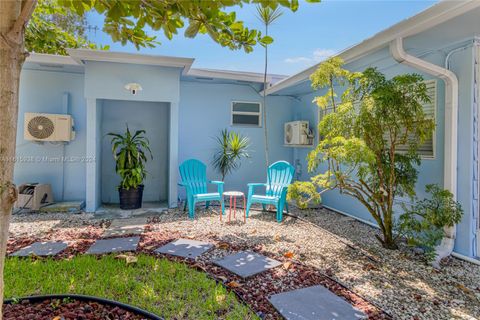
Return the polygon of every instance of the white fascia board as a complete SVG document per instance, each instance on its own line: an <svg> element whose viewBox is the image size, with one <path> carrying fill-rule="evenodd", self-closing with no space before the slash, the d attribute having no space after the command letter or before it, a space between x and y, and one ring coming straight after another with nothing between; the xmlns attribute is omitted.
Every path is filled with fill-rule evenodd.
<svg viewBox="0 0 480 320"><path fill-rule="evenodd" d="M398 38L403 38L411 36L432 28L444 22L468 12L469 11L480 7L480 1L476 0L471 0L451 1L445 0L437 4L410 18L404 20L383 31L380 32L356 45L346 49L335 55L340 57L347 63L360 58L374 51L388 46L391 41ZM299 73L279 82L267 89L267 95L272 94L286 88L300 83L309 79L310 75L316 70L321 62Z"/></svg>
<svg viewBox="0 0 480 320"><path fill-rule="evenodd" d="M260 73L248 72L233 71L227 70L220 70L206 69L192 68L185 76L198 77L202 77L218 79L223 79L241 81L245 81L259 83L263 83L264 79L264 75ZM272 77L282 78L286 76L279 75L267 75L267 83L271 83Z"/></svg>
<svg viewBox="0 0 480 320"><path fill-rule="evenodd" d="M78 66L78 64L72 57L68 56L56 55L50 54L30 53L28 57L26 58L26 62L31 63L45 64L58 65L71 65Z"/></svg>
<svg viewBox="0 0 480 320"><path fill-rule="evenodd" d="M80 49L68 49L67 51L72 58L80 64L84 64L84 61L96 61L109 62L124 63L156 66L173 67L183 68L182 74L186 75L190 69L195 59L191 58L174 57L151 55L117 52L96 50Z"/></svg>

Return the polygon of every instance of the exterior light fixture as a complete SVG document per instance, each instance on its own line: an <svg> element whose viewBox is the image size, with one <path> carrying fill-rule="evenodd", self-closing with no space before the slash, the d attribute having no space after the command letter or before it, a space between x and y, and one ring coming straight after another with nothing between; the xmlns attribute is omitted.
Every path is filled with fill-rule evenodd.
<svg viewBox="0 0 480 320"><path fill-rule="evenodd" d="M138 92L143 90L140 84L136 83L129 83L125 85L125 89L131 92L132 95L136 95Z"/></svg>

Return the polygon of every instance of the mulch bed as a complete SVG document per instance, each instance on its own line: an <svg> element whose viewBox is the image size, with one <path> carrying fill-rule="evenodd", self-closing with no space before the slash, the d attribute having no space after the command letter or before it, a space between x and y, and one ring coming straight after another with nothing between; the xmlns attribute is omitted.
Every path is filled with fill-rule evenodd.
<svg viewBox="0 0 480 320"><path fill-rule="evenodd" d="M120 320L135 320L148 319L116 306L104 304L96 302L67 299L47 299L41 302L36 302L32 303L28 300L23 300L18 303L12 304L4 304L4 310L3 319L6 320L87 320L99 319Z"/></svg>
<svg viewBox="0 0 480 320"><path fill-rule="evenodd" d="M315 285L321 285L348 301L356 308L368 315L368 319L376 320L393 318L373 304L313 267L305 265L298 261L290 253L286 253L282 256L263 251L261 247L252 247L221 241L213 234L207 235L202 239L196 238L196 240L203 240L216 244L215 248L194 260L186 260L181 258L165 255L155 254L153 250L183 236L180 232L159 232L147 224L145 231L141 236L137 252L164 257L172 261L181 262L206 273L218 282L224 285L246 303L263 319L282 319L281 315L275 310L268 300L271 295L278 293L307 287ZM252 250L282 262L282 266L262 273L246 279L237 276L220 267L214 265L211 261L242 250ZM8 244L8 253L13 252L38 240L59 240L66 241L70 244L67 249L55 257L55 259L67 259L85 252L93 243L97 239L101 238L104 228L90 226L85 228L80 228L75 232L57 232L49 234L47 239L11 239ZM154 220L149 222L155 224Z"/></svg>

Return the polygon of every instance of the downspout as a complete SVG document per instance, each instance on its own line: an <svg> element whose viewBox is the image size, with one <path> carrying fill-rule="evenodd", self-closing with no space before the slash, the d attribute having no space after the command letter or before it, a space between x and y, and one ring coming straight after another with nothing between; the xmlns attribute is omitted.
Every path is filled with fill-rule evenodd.
<svg viewBox="0 0 480 320"><path fill-rule="evenodd" d="M412 67L439 78L445 82L445 107L444 158L444 188L450 191L456 200L457 188L457 130L458 108L458 80L455 74L451 71L406 53L403 47L403 38L399 37L390 42L390 51L394 59L398 62ZM456 234L456 224L452 227L445 227L444 230L445 235L439 246L436 249L437 256L433 263L434 267L438 267L441 259L448 256L452 253L454 246Z"/></svg>

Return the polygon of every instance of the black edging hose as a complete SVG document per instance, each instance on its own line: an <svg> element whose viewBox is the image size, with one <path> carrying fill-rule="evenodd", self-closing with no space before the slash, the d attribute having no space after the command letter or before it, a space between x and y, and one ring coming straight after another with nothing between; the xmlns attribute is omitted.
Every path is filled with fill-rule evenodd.
<svg viewBox="0 0 480 320"><path fill-rule="evenodd" d="M67 298L71 299L85 302L87 301L92 302L96 302L105 305L115 306L140 316L145 317L150 320L164 320L163 318L156 315L152 313L134 306L126 304L116 301L97 297L84 295L70 294L55 294L53 295L43 295L29 296L16 299L10 299L4 300L4 304L12 304L18 301L27 300L31 303L39 303L49 299L63 299Z"/></svg>

